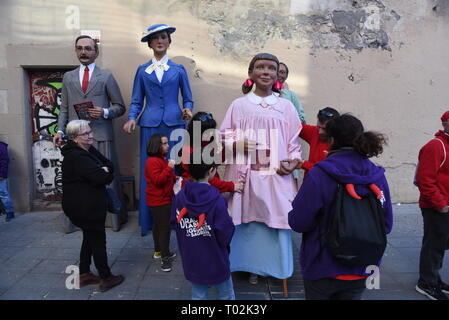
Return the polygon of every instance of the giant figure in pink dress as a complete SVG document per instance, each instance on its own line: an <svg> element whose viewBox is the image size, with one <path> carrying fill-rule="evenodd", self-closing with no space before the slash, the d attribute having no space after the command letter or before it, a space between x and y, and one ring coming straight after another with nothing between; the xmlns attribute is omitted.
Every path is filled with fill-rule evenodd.
<svg viewBox="0 0 449 320"><path fill-rule="evenodd" d="M274 55L263 53L255 56L251 61L248 72L249 77L242 86L242 91L246 95L233 101L228 110L220 129L220 133L225 144L226 159L225 180L244 182L245 186L243 193L235 193L230 196L228 205L230 214L236 226L236 230L231 246L231 271L245 271L251 273L250 282L257 283L257 275L274 277L284 279L291 276L293 269L291 230L288 224L288 213L292 208L291 204L297 192L297 188L292 173L301 156L299 136L302 127L295 108L291 102L274 94L280 90L280 84L277 80L279 61ZM280 159L289 159L289 162L280 163ZM251 91L255 83L255 91Z"/></svg>

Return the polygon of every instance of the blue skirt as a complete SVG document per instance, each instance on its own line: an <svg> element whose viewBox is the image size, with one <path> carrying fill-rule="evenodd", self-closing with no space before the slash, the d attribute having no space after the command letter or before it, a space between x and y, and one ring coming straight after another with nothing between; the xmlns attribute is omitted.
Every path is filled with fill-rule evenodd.
<svg viewBox="0 0 449 320"><path fill-rule="evenodd" d="M141 228L141 236L147 235L148 231L152 229L152 215L147 205L146 198L146 188L147 184L145 179L144 172L146 161L148 157L147 154L147 146L150 138L153 134L158 133L163 134L168 137L169 143L170 148L167 157L170 158L170 152L173 146L179 142L181 138L175 141L170 141L170 135L174 129L183 129L186 127L184 125L174 126L169 127L162 122L158 127L140 127L140 172L139 195L139 224Z"/></svg>
<svg viewBox="0 0 449 320"><path fill-rule="evenodd" d="M285 279L290 277L293 272L293 258L291 230L270 228L263 223L255 222L243 224L237 225L231 244L230 260L231 264L231 272L240 271L244 271L264 276L271 276L280 279Z"/></svg>

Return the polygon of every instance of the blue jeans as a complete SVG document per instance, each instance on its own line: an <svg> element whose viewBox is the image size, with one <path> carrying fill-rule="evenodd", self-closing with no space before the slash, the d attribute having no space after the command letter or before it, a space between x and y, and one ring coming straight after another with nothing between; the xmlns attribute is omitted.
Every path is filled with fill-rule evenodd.
<svg viewBox="0 0 449 320"><path fill-rule="evenodd" d="M218 292L218 300L235 300L235 295L233 287L232 277L229 277L229 279L221 283L211 286L216 288ZM209 286L192 283L192 300L208 300L208 290Z"/></svg>
<svg viewBox="0 0 449 320"><path fill-rule="evenodd" d="M8 213L13 213L14 211L13 205L10 199L8 188L8 180L7 178L5 179L0 180L0 198L5 208Z"/></svg>

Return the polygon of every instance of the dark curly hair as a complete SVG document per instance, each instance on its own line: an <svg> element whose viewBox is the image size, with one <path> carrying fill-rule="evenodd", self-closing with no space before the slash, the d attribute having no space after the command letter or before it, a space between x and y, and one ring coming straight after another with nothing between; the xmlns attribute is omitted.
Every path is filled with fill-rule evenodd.
<svg viewBox="0 0 449 320"><path fill-rule="evenodd" d="M380 155L383 151L383 145L387 145L387 137L383 134L377 132L369 131L365 132L362 122L354 116L349 114L344 114L331 120L327 123L326 128L327 136L333 139L332 142L331 150L337 150L346 147L352 147L363 156L370 158L371 157Z"/></svg>

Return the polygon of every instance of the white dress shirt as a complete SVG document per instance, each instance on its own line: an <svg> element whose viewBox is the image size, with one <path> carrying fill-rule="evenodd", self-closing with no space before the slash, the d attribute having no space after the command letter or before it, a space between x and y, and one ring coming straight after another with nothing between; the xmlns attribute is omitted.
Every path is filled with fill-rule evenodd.
<svg viewBox="0 0 449 320"><path fill-rule="evenodd" d="M81 64L80 66L79 73L79 77L80 85L82 86L83 79L84 75L84 71L86 67L86 66ZM88 65L89 71L89 83L91 78L96 65L95 63L92 63Z"/></svg>

